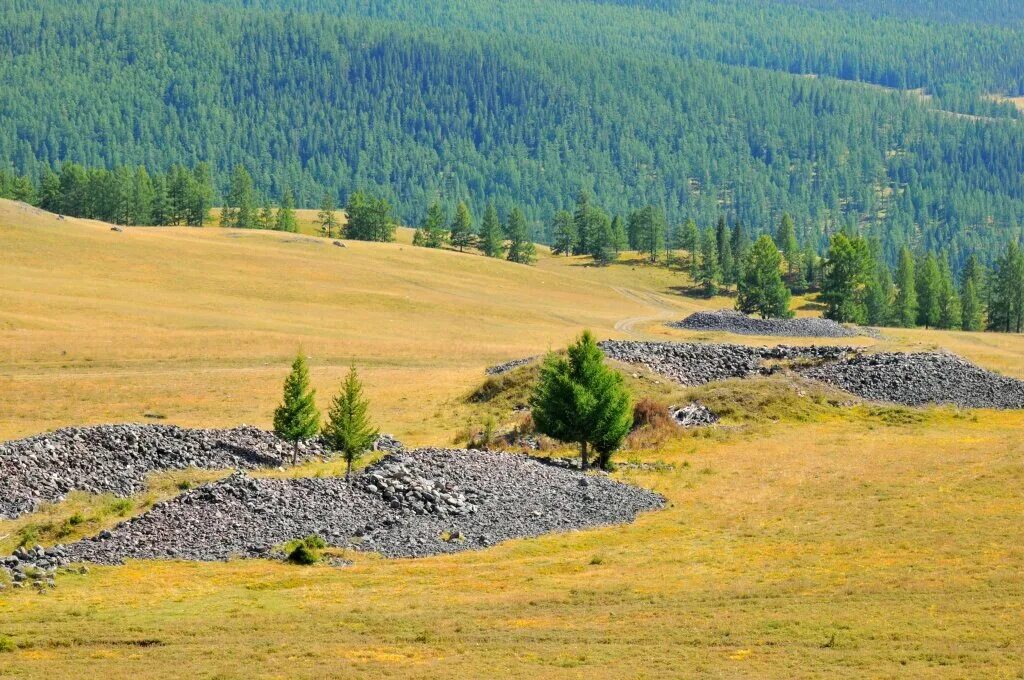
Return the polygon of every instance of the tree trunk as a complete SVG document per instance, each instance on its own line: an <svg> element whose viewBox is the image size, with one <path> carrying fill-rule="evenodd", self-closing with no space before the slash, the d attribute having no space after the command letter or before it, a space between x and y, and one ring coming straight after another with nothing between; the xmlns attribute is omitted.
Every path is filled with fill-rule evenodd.
<svg viewBox="0 0 1024 680"><path fill-rule="evenodd" d="M350 476L352 464L351 458L348 458L346 462L347 462L346 471L346 482L350 484Z"/></svg>
<svg viewBox="0 0 1024 680"><path fill-rule="evenodd" d="M293 466L297 465L297 460L299 444L297 438L293 443L293 451L292 464Z"/></svg>
<svg viewBox="0 0 1024 680"><path fill-rule="evenodd" d="M580 443L581 449L581 469L585 472L588 468L588 443L584 441Z"/></svg>

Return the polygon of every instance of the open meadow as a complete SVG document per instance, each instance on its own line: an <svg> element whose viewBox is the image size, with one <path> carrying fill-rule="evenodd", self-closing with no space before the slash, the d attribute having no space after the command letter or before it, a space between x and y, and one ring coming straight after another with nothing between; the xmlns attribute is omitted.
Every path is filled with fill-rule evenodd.
<svg viewBox="0 0 1024 680"><path fill-rule="evenodd" d="M727 413L721 427L679 434L619 452L617 478L661 492L668 505L627 525L519 540L456 555L394 560L349 552L352 567L301 567L260 560L219 563L135 562L61 577L49 593L0 590L0 678L322 677L811 678L821 677L1021 678L1024 663L1024 412L870 405L786 374L685 389L632 368L627 379L637 393L679 403L697 397ZM486 366L563 347L587 327L599 337L726 341L750 344L807 343L807 339L755 338L669 329L663 323L732 303L681 296L690 279L678 270L648 265L636 256L602 268L542 252L536 267L410 246L408 230L393 244L346 242L344 249L305 235L203 228L129 228L117 233L104 223L57 217L17 203L0 200L0 438L9 439L68 425L142 421L213 428L248 423L268 428L290 360L300 348L309 358L322 409L351 363L360 368L378 425L410 445L449 445L489 415L513 419L511 402L489 407L468 401ZM947 349L1003 374L1024 378L1023 336L887 329L882 339L856 338L853 343L888 349ZM0 523L0 553L6 553L20 530L82 513L104 527L171 494L181 476L157 479L149 493L113 511L109 500L79 496L27 518ZM339 465L313 463L277 474L337 474Z"/></svg>

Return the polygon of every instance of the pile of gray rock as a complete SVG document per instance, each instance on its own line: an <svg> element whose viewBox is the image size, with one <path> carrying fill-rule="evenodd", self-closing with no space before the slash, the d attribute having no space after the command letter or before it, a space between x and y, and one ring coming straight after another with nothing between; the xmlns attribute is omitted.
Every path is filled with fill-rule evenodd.
<svg viewBox="0 0 1024 680"><path fill-rule="evenodd" d="M692 403L681 407L675 406L670 408L670 414L674 422L681 427L688 428L705 427L716 424L719 420L717 416L705 406L697 402Z"/></svg>
<svg viewBox="0 0 1024 680"><path fill-rule="evenodd" d="M802 371L805 376L827 383L866 399L915 406L927 404L949 404L967 408L1024 409L1024 381L1000 375L982 368L954 355L946 353L886 353L862 354L808 368Z"/></svg>
<svg viewBox="0 0 1024 680"><path fill-rule="evenodd" d="M514 360L490 367L485 370L485 374L492 376L501 375L510 372L515 369L530 364L539 359L538 355L537 356Z"/></svg>
<svg viewBox="0 0 1024 680"><path fill-rule="evenodd" d="M464 491L444 478L431 479L414 474L405 463L403 457L390 457L368 469L360 477L359 482L363 490L380 496L393 510L423 514L461 515L476 511L479 494L472 490Z"/></svg>
<svg viewBox="0 0 1024 680"><path fill-rule="evenodd" d="M860 329L847 327L831 320L820 318L761 319L748 316L736 310L723 309L718 311L694 313L682 321L670 323L669 327L701 331L717 331L743 335L797 337L844 338L877 334L873 329Z"/></svg>
<svg viewBox="0 0 1024 680"><path fill-rule="evenodd" d="M606 341L600 344L609 358L635 364L687 386L695 386L718 380L772 373L777 367L767 361L790 361L792 369L806 377L825 383L866 399L915 406L927 404L950 404L965 408L1024 409L1024 381L999 375L949 353L869 353L857 348L836 346L778 346L762 348L731 344Z"/></svg>
<svg viewBox="0 0 1024 680"><path fill-rule="evenodd" d="M65 550L60 546L47 549L37 545L30 549L23 547L16 549L12 555L5 557L0 557L0 569L9 575L13 588L17 589L32 586L38 589L55 587L55 577L58 569L68 564L69 560ZM0 582L0 590L6 589L5 583Z"/></svg>
<svg viewBox="0 0 1024 680"><path fill-rule="evenodd" d="M699 386L710 382L732 378L744 378L765 372L764 360L788 360L803 359L816 361L837 359L855 350L849 347L819 346L800 347L780 346L765 348L725 343L691 343L616 341L603 341L599 346L609 358L623 362L641 365L653 372L688 386Z"/></svg>
<svg viewBox="0 0 1024 680"><path fill-rule="evenodd" d="M0 444L0 518L14 518L36 510L41 503L61 501L72 490L128 497L145 489L147 477L151 472L192 468L250 470L291 464L292 445L277 438L274 434L249 426L226 429L190 429L164 425L125 424L63 429ZM330 452L317 440L300 443L298 457L301 461L328 456ZM402 444L388 435L381 435L374 448L388 453L403 450Z"/></svg>
<svg viewBox="0 0 1024 680"><path fill-rule="evenodd" d="M657 494L598 475L589 476L522 455L483 451L422 449L392 456L354 476L350 485L343 478L253 479L241 473L185 493L96 537L61 548L68 561L113 564L132 558L209 560L273 556L275 547L294 538L317 534L331 546L378 552L388 557L419 557L492 545L508 539L632 521L638 513L662 507L664 499ZM393 500L407 495L391 485L391 479L402 479L402 484L448 495L452 500L433 500L429 511L423 495L414 495L411 502Z"/></svg>

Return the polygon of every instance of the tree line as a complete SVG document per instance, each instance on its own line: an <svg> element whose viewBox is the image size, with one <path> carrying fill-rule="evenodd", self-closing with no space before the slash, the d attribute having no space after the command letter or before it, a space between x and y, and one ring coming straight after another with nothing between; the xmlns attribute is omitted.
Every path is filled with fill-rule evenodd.
<svg viewBox="0 0 1024 680"><path fill-rule="evenodd" d="M963 29L806 10L764 3L601 3L559 0L542 3L444 2L437 0L245 0L42 1L6 3L0 11L0 163L37 184L47 169L72 161L87 167L193 168L207 159L216 195L228 195L237 165L249 167L258 202L290 192L296 207L316 207L325 193L340 199L357 188L387 200L400 222L417 225L424 207L436 199L451 211L461 201L481 208L492 201L502 217L518 206L540 242L552 243L549 220L581 186L613 216L645 204L661 206L670 224L713 224L722 211L761 234L788 212L802 241L824 251L831 233L851 227L881 239L888 264L895 265L902 246L947 249L958 271L972 252L989 265L1024 221L1024 128L1006 112L973 110L992 119L976 120L940 113L917 97L846 82L849 78L898 87L925 87L944 100L959 91L1019 92L1021 42L1015 32L1000 27ZM626 220L610 229L620 242ZM834 76L805 79L788 71Z"/></svg>

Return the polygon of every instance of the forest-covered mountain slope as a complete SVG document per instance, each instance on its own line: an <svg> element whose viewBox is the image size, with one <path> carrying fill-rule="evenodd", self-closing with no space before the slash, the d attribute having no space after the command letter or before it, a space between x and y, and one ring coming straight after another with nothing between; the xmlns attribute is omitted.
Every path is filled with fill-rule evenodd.
<svg viewBox="0 0 1024 680"><path fill-rule="evenodd" d="M647 203L662 206L673 223L692 215L705 225L727 212L757 231L768 230L784 210L794 214L801 229L815 236L851 223L881 235L892 258L901 243L950 249L956 262L967 250L994 252L1024 224L1024 125L1014 108L979 98L984 93L1020 94L1024 51L1015 25L877 16L864 8L823 11L784 3L696 2L509 2L412 0L83 0L79 3L0 1L0 161L36 178L44 166L72 160L87 165L143 164L152 169L209 161L222 189L236 163L248 166L260 190L275 198L289 185L302 205L317 205L324 190L343 198L354 189L367 189L392 199L404 220L417 219L431 200L497 203L500 209L522 204L540 237L554 211L569 204L581 186L614 212ZM922 88L932 99L893 89Z"/></svg>

